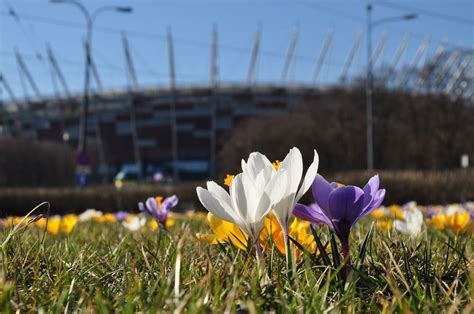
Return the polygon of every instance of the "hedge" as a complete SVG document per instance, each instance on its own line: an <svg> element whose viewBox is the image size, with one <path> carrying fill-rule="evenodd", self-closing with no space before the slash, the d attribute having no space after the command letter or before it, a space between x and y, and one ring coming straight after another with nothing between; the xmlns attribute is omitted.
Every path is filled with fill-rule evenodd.
<svg viewBox="0 0 474 314"><path fill-rule="evenodd" d="M79 213L89 208L93 208L107 212L112 212L121 210L136 211L138 202L145 200L148 196L160 195L167 196L173 194L179 195L180 200L179 211L195 208L202 208L197 199L195 191L196 186L204 186L206 182L188 182L175 185L131 186L118 190L111 186L95 186L87 189L69 188L14 188L0 189L0 212L2 216L9 215L22 215L39 203L47 200L51 205L51 214L62 214L72 212ZM383 171L379 172L382 187L387 189L385 204L399 203L399 204L414 200L422 204L442 204L467 200L474 200L474 169L467 170L435 171ZM330 175L327 179L347 184L363 186L373 173L354 171ZM311 196L308 192L303 202L311 202Z"/></svg>
<svg viewBox="0 0 474 314"><path fill-rule="evenodd" d="M41 142L29 139L13 138L0 138L0 187L23 187L27 186L31 187L40 186L54 187L63 186L72 186L74 182L75 163L73 150L65 144L49 142Z"/></svg>

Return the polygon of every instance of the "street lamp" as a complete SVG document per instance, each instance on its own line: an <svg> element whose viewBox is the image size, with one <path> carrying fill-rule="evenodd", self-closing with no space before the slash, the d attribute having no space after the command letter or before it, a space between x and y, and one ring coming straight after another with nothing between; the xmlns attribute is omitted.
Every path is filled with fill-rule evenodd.
<svg viewBox="0 0 474 314"><path fill-rule="evenodd" d="M90 70L91 62L91 49L93 29L95 19L102 13L108 11L115 11L121 13L131 13L133 8L126 6L104 6L97 9L90 14L89 10L80 2L76 0L50 0L51 3L61 3L74 5L81 11L85 18L87 27L86 42L86 54L84 87L83 102L80 114L80 127L79 134L78 153L85 153L87 145L87 119L89 104Z"/></svg>
<svg viewBox="0 0 474 314"><path fill-rule="evenodd" d="M417 18L417 15L412 13L404 15L385 18L374 21L372 21L372 5L368 3L367 8L367 68L366 91L366 107L367 139L367 170L374 170L374 153L373 142L374 138L373 133L373 85L372 42L372 30L374 27L382 24L400 21L411 20Z"/></svg>

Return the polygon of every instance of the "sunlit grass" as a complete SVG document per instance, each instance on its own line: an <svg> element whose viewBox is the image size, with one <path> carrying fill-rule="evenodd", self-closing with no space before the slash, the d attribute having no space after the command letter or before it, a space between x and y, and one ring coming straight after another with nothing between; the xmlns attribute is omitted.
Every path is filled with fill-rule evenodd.
<svg viewBox="0 0 474 314"><path fill-rule="evenodd" d="M126 312L186 310L191 313L234 311L242 310L252 312L271 310L282 312L303 310L307 312L321 312L327 310L354 312L366 311L371 312L437 312L474 311L472 303L473 256L473 241L469 235L440 232L431 226L424 226L423 232L414 239L400 234L373 229L370 238L371 219L366 219L353 230L352 240L353 272L344 286L336 272L338 254L331 247L329 230L324 226L315 230L326 254L304 255L294 266L293 278L287 278L285 257L277 250L265 251L259 268L254 254L239 250L230 245L211 245L197 240L194 234L209 232L208 227L202 222L181 217L169 231L130 232L119 223L82 222L77 224L71 234L51 235L32 225L15 233L3 248L0 304L3 312L19 310L24 311L41 308L53 312L94 310L101 311L121 310ZM0 229L0 243L7 238L11 228ZM366 240L365 253L359 254ZM181 270L176 274L177 264Z"/></svg>

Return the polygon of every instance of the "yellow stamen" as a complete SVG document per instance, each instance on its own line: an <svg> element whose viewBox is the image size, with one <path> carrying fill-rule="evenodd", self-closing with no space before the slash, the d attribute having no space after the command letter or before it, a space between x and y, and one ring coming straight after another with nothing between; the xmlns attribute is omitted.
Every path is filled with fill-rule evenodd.
<svg viewBox="0 0 474 314"><path fill-rule="evenodd" d="M233 175L227 174L227 176L224 180L224 184L227 186L231 186L230 185L233 180L235 176Z"/></svg>
<svg viewBox="0 0 474 314"><path fill-rule="evenodd" d="M274 170L279 170L280 164L281 166L281 162L279 160L275 160L272 164L274 165L272 166L276 169Z"/></svg>
<svg viewBox="0 0 474 314"><path fill-rule="evenodd" d="M155 199L157 203L157 206L160 207L161 207L163 199L163 197L161 196L156 196Z"/></svg>

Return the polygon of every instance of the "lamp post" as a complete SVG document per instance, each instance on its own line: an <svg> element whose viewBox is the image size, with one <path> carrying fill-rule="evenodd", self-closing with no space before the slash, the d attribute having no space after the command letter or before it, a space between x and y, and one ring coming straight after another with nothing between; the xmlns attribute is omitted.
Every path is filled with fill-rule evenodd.
<svg viewBox="0 0 474 314"><path fill-rule="evenodd" d="M92 38L94 22L98 15L107 11L114 11L122 13L131 13L133 8L126 6L104 6L97 9L91 13L89 11L82 3L76 0L50 0L51 3L61 3L74 5L79 9L86 19L86 26L87 28L85 48L86 52L85 67L84 92L83 93L83 102L80 113L80 125L79 134L78 153L85 153L87 146L87 125L88 111L90 99L89 100L90 77L91 55L91 50Z"/></svg>
<svg viewBox="0 0 474 314"><path fill-rule="evenodd" d="M411 20L417 18L417 14L409 14L398 16L385 18L374 21L372 21L372 5L369 3L366 8L367 12L367 68L366 91L366 121L367 125L366 129L367 133L367 170L374 170L374 147L373 117L373 74L372 51L372 29L377 26L382 24L406 20Z"/></svg>

